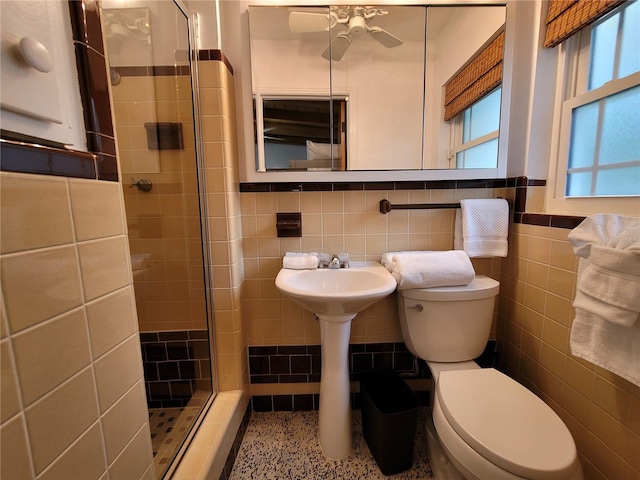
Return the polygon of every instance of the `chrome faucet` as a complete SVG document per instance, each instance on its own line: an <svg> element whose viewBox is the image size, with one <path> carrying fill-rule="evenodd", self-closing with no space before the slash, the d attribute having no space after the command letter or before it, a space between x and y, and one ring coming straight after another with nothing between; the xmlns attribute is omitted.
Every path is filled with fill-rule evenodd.
<svg viewBox="0 0 640 480"><path fill-rule="evenodd" d="M349 261L349 254L345 253L340 253L338 254L333 254L330 263L329 268L333 269L338 268L350 268Z"/></svg>

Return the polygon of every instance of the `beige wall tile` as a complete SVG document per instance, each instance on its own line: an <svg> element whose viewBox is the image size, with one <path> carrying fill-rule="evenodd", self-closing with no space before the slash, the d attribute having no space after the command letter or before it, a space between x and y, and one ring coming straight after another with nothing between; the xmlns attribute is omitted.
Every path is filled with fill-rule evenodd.
<svg viewBox="0 0 640 480"><path fill-rule="evenodd" d="M0 430L0 436L3 440L0 443L0 476L4 479L30 479L35 478L32 473L29 451L23 417L21 415L16 417L8 422L3 424Z"/></svg>
<svg viewBox="0 0 640 480"><path fill-rule="evenodd" d="M124 223L120 209L112 208L120 203L120 185L114 182L99 182L84 180L69 180L69 190L71 197L71 206L77 240L86 240L124 234Z"/></svg>
<svg viewBox="0 0 640 480"><path fill-rule="evenodd" d="M12 356L11 347L8 340L3 340L0 344L0 423L3 423L22 409L21 402L19 397L17 380L14 369L13 354Z"/></svg>
<svg viewBox="0 0 640 480"><path fill-rule="evenodd" d="M22 175L2 173L0 177L0 191L2 191L2 214L0 220L0 250L2 254L68 243L73 242L73 231L68 199L67 183L65 179L45 176Z"/></svg>
<svg viewBox="0 0 640 480"><path fill-rule="evenodd" d="M99 480L106 469L106 463L104 457L104 447L100 425L96 423L85 433L78 440L38 477L39 480L57 480L61 479L70 480Z"/></svg>
<svg viewBox="0 0 640 480"><path fill-rule="evenodd" d="M22 394L25 405L30 405L36 400L62 383L85 367L91 362L91 358L84 309L77 309L14 336L12 340Z"/></svg>
<svg viewBox="0 0 640 480"><path fill-rule="evenodd" d="M31 449L34 464L37 474L41 472L98 419L98 407L95 394L96 388L91 370L87 368L51 393L38 401L25 411Z"/></svg>
<svg viewBox="0 0 640 480"><path fill-rule="evenodd" d="M137 335L134 335L102 357L95 364L95 369L97 389L101 412L105 412L113 404L142 377L140 346Z"/></svg>
<svg viewBox="0 0 640 480"><path fill-rule="evenodd" d="M122 452L109 467L109 472L110 478L135 479L143 478L151 462L152 454L149 441L150 433L147 422L145 423Z"/></svg>
<svg viewBox="0 0 640 480"><path fill-rule="evenodd" d="M92 300L121 288L130 283L128 250L124 236L85 242L78 245L85 299Z"/></svg>
<svg viewBox="0 0 640 480"><path fill-rule="evenodd" d="M63 246L11 255L2 257L0 271L8 320L11 332L16 332L51 317L76 307L82 304L82 294L76 249L72 246Z"/></svg>
<svg viewBox="0 0 640 480"><path fill-rule="evenodd" d="M134 301L132 287L128 287L101 298L86 305L92 353L95 359L99 357L131 335L136 332L136 322L137 318Z"/></svg>
<svg viewBox="0 0 640 480"><path fill-rule="evenodd" d="M130 440L143 425L147 423L149 414L146 405L146 399L144 381L139 381L127 392L103 415L102 422L108 463L113 462Z"/></svg>

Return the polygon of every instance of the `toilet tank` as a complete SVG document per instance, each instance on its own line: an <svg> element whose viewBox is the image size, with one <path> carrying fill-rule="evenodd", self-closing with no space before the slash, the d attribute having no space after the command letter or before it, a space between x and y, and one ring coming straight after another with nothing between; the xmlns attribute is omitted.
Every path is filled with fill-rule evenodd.
<svg viewBox="0 0 640 480"><path fill-rule="evenodd" d="M477 276L469 285L461 286L401 290L398 294L399 317L403 337L408 349L415 355L427 361L440 362L461 362L477 358L483 351L489 338L493 317L495 300L499 290L499 282L486 276Z"/></svg>

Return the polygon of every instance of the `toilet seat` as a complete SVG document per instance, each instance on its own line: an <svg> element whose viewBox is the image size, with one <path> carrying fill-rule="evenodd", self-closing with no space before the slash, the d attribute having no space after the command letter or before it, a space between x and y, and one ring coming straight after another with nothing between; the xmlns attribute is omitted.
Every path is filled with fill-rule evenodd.
<svg viewBox="0 0 640 480"><path fill-rule="evenodd" d="M437 408L451 427L455 433L475 452L492 464L518 477L533 479L554 479L579 478L580 469L575 444L570 433L560 418L539 398L515 381L494 369L441 371L437 382L436 395Z"/></svg>

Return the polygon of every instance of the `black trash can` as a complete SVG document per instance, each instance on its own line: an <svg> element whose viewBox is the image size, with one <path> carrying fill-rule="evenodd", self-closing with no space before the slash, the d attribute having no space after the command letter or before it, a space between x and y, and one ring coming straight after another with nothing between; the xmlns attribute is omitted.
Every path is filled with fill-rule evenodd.
<svg viewBox="0 0 640 480"><path fill-rule="evenodd" d="M411 468L413 456L419 400L413 392L397 373L391 370L374 370L361 374L360 387L362 411L362 421L363 435L376 462L384 475L393 475Z"/></svg>

